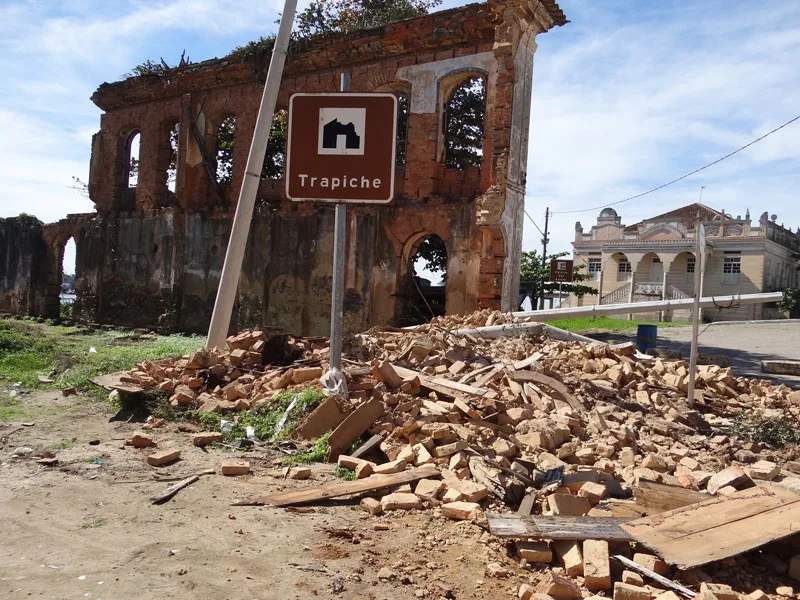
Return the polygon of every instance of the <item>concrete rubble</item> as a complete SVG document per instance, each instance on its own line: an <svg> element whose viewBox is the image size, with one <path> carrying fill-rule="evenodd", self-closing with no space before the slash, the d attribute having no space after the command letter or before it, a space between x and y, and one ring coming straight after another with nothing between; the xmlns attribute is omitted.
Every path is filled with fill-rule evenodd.
<svg viewBox="0 0 800 600"><path fill-rule="evenodd" d="M354 471L363 482L424 465L435 465L441 478L427 478L391 489L373 490L358 497L365 512L376 517L397 511L432 511L432 515L485 527L487 511L587 517L640 516L658 511L631 498L641 482L656 482L677 490L721 496L758 485L777 485L800 491L800 467L791 451L745 440L735 428L740 419L796 419L800 414L800 392L768 381L738 377L729 369L714 365L698 366L695 405L687 404L688 364L683 360L642 357L632 344L613 345L557 341L542 335L521 335L490 340L452 335L452 329L509 323L509 316L486 309L463 318L444 317L412 330L372 330L345 340L345 363L350 399L337 399L348 413L370 401L380 401L383 409L364 434L382 436L371 451L359 456L339 455L338 465ZM173 406L233 414L267 403L281 390L317 386L328 358L325 340L282 339L282 352L293 358L281 366L261 362L274 341L256 330L230 337L227 349L200 350L182 359L142 363L123 377L125 384L168 391ZM623 568L608 556L621 553L648 570L679 580L707 599L728 600L729 595L711 585L710 576L699 569L680 572L636 544L594 540L549 542L545 540L510 542L488 539L494 558L487 563L487 578L522 565L536 575L520 589L520 597L567 599L599 593L621 599L645 600L676 595L648 577ZM800 555L772 560L774 572L800 580ZM767 577L751 579L751 589L737 589L735 596L751 593L775 598L778 593ZM341 414L327 427L313 426L316 431L336 429L344 418ZM731 558L721 568L735 566L742 558ZM339 412L325 410L326 419Z"/></svg>

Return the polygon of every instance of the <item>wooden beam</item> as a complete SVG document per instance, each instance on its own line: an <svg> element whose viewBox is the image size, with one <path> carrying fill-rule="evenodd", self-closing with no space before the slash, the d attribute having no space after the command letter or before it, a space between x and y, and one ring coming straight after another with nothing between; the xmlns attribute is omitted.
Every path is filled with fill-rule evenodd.
<svg viewBox="0 0 800 600"><path fill-rule="evenodd" d="M395 365L392 365L397 373L404 379L414 377L418 377L421 385L427 388L447 395L452 396L454 392L481 397L488 393L489 390L460 383L439 377L431 377L420 372Z"/></svg>
<svg viewBox="0 0 800 600"><path fill-rule="evenodd" d="M509 373L508 377L518 382L534 382L538 384L546 386L555 392L574 409L580 411L586 410L583 405L570 391L563 383L551 377L535 371L520 370Z"/></svg>
<svg viewBox="0 0 800 600"><path fill-rule="evenodd" d="M490 531L494 535L505 538L562 540L580 540L591 539L613 541L632 541L632 536L621 528L621 524L631 520L611 517L574 517L552 516L529 516L518 514L505 514L489 513L487 517Z"/></svg>
<svg viewBox="0 0 800 600"><path fill-rule="evenodd" d="M333 498L352 495L389 487L394 487L422 479L439 477L440 473L436 466L428 464L421 467L389 475L374 475L360 480L337 482L323 486L256 497L240 502L234 503L234 505L269 505L279 507L318 501Z"/></svg>

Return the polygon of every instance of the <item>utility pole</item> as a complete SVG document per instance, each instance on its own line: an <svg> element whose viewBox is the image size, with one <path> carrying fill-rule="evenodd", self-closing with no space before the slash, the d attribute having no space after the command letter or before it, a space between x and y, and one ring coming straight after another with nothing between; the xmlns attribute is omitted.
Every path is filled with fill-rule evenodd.
<svg viewBox="0 0 800 600"><path fill-rule="evenodd" d="M297 0L286 0L281 18L264 89L235 213L207 338L206 347L211 348L224 346L227 335L239 281L246 244L259 184L261 171L271 128L293 22L296 10Z"/></svg>
<svg viewBox="0 0 800 600"><path fill-rule="evenodd" d="M547 263L547 245L549 240L548 235L549 215L550 217L549 208L547 206L545 216L544 229L542 241L543 246L542 259L542 263L543 271L546 267ZM544 299L545 289L544 283L544 279L541 283L539 306L540 311L544 309Z"/></svg>

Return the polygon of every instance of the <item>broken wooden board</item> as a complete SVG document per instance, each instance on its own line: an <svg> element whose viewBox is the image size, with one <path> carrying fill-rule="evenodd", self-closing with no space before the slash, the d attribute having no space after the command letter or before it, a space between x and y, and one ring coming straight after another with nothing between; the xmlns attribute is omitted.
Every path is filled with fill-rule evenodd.
<svg viewBox="0 0 800 600"><path fill-rule="evenodd" d="M350 455L354 458L360 458L367 454L375 448L380 446L381 442L383 442L386 436L386 432L380 432L374 435Z"/></svg>
<svg viewBox="0 0 800 600"><path fill-rule="evenodd" d="M96 385L110 391L116 390L128 393L137 393L144 392L145 389L130 383L121 382L121 377L130 375L127 371L123 371L94 377L90 381Z"/></svg>
<svg viewBox="0 0 800 600"><path fill-rule="evenodd" d="M612 541L632 541L632 536L620 527L631 519L608 517L596 517L530 516L519 514L507 514L489 513L487 516L490 532L498 537L528 539L573 540L581 540L590 539Z"/></svg>
<svg viewBox="0 0 800 600"><path fill-rule="evenodd" d="M346 451L354 441L368 429L384 413L384 405L379 399L373 399L362 404L345 418L334 430L331 434L328 441L328 461L335 461L341 453Z"/></svg>
<svg viewBox="0 0 800 600"><path fill-rule="evenodd" d="M482 397L489 392L489 390L460 383L443 378L437 377L431 377L420 372L402 367L393 364L395 371L404 379L409 378L418 377L421 385L431 390L452 396L454 392Z"/></svg>
<svg viewBox="0 0 800 600"><path fill-rule="evenodd" d="M645 514L651 515L706 501L714 497L705 493L676 486L663 484L648 480L641 479L634 490L634 496L637 504L641 505L645 510Z"/></svg>
<svg viewBox="0 0 800 600"><path fill-rule="evenodd" d="M360 480L337 482L327 485L300 490L255 497L245 501L234 503L234 505L269 505L278 507L324 500L366 492L388 487L397 486L427 478L439 477L440 473L435 465L431 464L390 475L374 475Z"/></svg>
<svg viewBox="0 0 800 600"><path fill-rule="evenodd" d="M535 352L534 354L526 358L519 361L512 363L513 370L520 370L528 368L542 358L543 354L539 352Z"/></svg>
<svg viewBox="0 0 800 600"><path fill-rule="evenodd" d="M518 382L534 382L538 384L546 386L555 392L575 410L584 411L585 407L569 390L563 383L551 377L535 371L523 370L508 372L508 377Z"/></svg>
<svg viewBox="0 0 800 600"><path fill-rule="evenodd" d="M781 488L759 488L744 489L727 497L717 497L707 501L624 523L620 526L637 541L657 553L664 560L683 569L701 566L711 562L731 557L794 534L800 529L800 495Z"/></svg>

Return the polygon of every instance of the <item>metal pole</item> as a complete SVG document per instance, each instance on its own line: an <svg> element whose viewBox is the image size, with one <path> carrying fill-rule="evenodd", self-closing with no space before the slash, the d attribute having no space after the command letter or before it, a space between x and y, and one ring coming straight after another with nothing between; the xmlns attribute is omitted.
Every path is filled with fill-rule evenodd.
<svg viewBox="0 0 800 600"><path fill-rule="evenodd" d="M323 377L323 382L326 393L339 395L347 399L347 389L346 382L342 373L343 305L345 269L347 212L345 203L336 203L335 210L334 245L333 262L330 335L329 344L329 371ZM350 92L350 72L342 72L339 91Z"/></svg>
<svg viewBox="0 0 800 600"><path fill-rule="evenodd" d="M563 302L562 295L562 282L559 282L559 287L558 291L559 297L559 309L563 308L562 306Z"/></svg>
<svg viewBox="0 0 800 600"><path fill-rule="evenodd" d="M542 241L543 245L542 263L543 269L547 267L547 252L548 236L549 214L549 206L546 209L544 229ZM540 297L539 306L540 310L544 310L545 281L541 281Z"/></svg>
<svg viewBox="0 0 800 600"><path fill-rule="evenodd" d="M705 238L699 230L704 227L698 220L695 227L696 247L696 260L694 278L694 298L692 314L692 334L690 354L689 377L687 396L687 402L690 408L694 405L694 400L698 346L698 340L700 313L700 305L702 278L702 274L704 263L704 248L701 248L701 238Z"/></svg>
<svg viewBox="0 0 800 600"><path fill-rule="evenodd" d="M209 328L206 347L223 347L226 339L237 289L255 201L260 181L262 167L272 123L294 17L296 10L297 0L285 0L285 3L272 55L243 179L214 307Z"/></svg>

